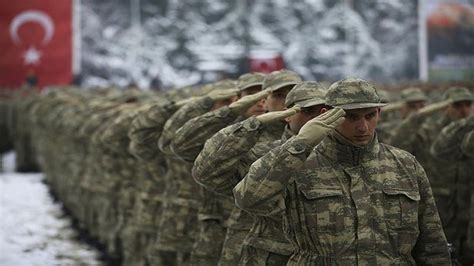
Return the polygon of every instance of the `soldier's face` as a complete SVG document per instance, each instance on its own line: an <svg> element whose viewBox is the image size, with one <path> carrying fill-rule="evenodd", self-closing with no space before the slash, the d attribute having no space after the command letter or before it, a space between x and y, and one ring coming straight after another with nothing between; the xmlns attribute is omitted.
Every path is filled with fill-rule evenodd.
<svg viewBox="0 0 474 266"><path fill-rule="evenodd" d="M290 129L293 133L297 134L303 125L307 123L308 121L322 113L322 105L315 105L317 106L306 107L301 109L301 111L289 117L285 118L286 123L287 122Z"/></svg>
<svg viewBox="0 0 474 266"><path fill-rule="evenodd" d="M456 120L468 117L473 111L472 102L470 101L457 101L459 102L455 102L448 107L447 110L447 114L452 120Z"/></svg>
<svg viewBox="0 0 474 266"><path fill-rule="evenodd" d="M424 107L426 103L426 101L410 101L405 104L401 110L402 116L403 118L407 117L410 113L415 112Z"/></svg>
<svg viewBox="0 0 474 266"><path fill-rule="evenodd" d="M380 114L380 108L374 108L367 108L351 110L346 110L345 120L336 128L337 132L338 132L354 144L359 146L368 144L372 139L374 137L375 131Z"/></svg>
<svg viewBox="0 0 474 266"><path fill-rule="evenodd" d="M256 116L265 113L265 99L262 99L249 108L244 115L246 116L244 117L250 117L254 115ZM241 92L241 97L248 95L254 94L261 91L263 87L259 86L253 86Z"/></svg>
<svg viewBox="0 0 474 266"><path fill-rule="evenodd" d="M233 102L237 100L238 100L238 96L235 96L228 99L219 100L215 101L210 111L218 109L222 107L230 105Z"/></svg>
<svg viewBox="0 0 474 266"><path fill-rule="evenodd" d="M266 110L270 112L276 111L280 111L284 110L285 106L285 102L286 96L290 90L295 86L293 85L288 85L290 86L285 86L273 92L267 96L265 106L266 104Z"/></svg>

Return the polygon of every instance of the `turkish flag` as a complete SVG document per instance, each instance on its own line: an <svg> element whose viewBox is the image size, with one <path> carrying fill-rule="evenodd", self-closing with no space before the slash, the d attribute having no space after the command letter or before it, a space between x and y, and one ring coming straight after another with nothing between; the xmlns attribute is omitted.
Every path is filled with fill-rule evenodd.
<svg viewBox="0 0 474 266"><path fill-rule="evenodd" d="M23 84L27 77L35 76L40 87L47 85L61 85L70 84L72 79L72 0L21 0L17 1L0 1L0 50L2 54L0 58L0 86L18 86Z"/></svg>
<svg viewBox="0 0 474 266"><path fill-rule="evenodd" d="M280 53L271 51L252 51L248 57L249 68L250 72L270 73L277 70L281 70L284 66L284 61L282 56Z"/></svg>

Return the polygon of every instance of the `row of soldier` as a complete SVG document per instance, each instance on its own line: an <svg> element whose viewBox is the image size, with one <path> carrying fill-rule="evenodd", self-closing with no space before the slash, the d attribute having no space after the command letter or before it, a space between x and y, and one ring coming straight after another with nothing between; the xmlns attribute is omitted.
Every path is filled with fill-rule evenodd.
<svg viewBox="0 0 474 266"><path fill-rule="evenodd" d="M320 83L302 80L298 74L284 70L265 75L256 73L242 75L238 80L224 80L193 89L187 88L159 94L140 91L62 89L21 96L17 101L2 101L9 111L7 127L17 147L32 145L29 155L38 161L52 189L87 231L105 245L110 256L122 257L124 265L271 265L389 263L409 264L414 263L439 264L450 263L445 236L461 254L463 262L472 263L473 243L473 223L472 184L473 136L472 94L467 88L455 87L446 90L441 101L427 105L428 99L420 89L413 88L402 91L402 101L385 105L371 84L359 79L346 79L335 83L327 90ZM408 153L379 142L399 147L415 155L417 160ZM424 173L417 159L427 172L432 191Z"/></svg>

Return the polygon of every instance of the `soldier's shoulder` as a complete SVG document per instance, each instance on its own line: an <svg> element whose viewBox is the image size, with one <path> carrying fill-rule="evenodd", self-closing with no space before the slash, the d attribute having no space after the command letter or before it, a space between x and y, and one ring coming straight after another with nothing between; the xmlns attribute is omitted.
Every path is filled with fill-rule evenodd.
<svg viewBox="0 0 474 266"><path fill-rule="evenodd" d="M380 150L386 153L386 154L390 154L396 158L397 159L401 160L416 161L416 159L414 155L407 151L384 143L379 143L380 147Z"/></svg>

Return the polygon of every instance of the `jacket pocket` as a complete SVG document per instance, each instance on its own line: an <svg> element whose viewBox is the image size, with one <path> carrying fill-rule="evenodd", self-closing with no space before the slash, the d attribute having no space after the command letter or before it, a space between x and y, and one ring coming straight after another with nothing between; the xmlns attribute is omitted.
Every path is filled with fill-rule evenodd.
<svg viewBox="0 0 474 266"><path fill-rule="evenodd" d="M346 218L346 213L344 207L344 196L342 190L336 187L300 187L299 189L302 195L302 206L307 225L312 233L336 233L345 229L347 219Z"/></svg>
<svg viewBox="0 0 474 266"><path fill-rule="evenodd" d="M384 215L387 223L388 229L400 231L418 231L418 209L420 198L419 192L417 188L406 185L402 182L384 182L382 190L383 192Z"/></svg>

